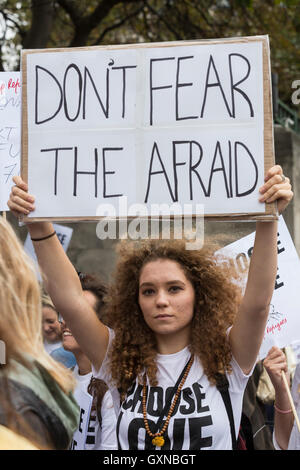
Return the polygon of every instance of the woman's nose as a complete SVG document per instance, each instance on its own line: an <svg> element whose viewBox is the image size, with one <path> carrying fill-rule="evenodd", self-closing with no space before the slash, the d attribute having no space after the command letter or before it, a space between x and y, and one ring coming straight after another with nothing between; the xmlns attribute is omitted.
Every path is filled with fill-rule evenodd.
<svg viewBox="0 0 300 470"><path fill-rule="evenodd" d="M162 307L164 307L168 305L169 304L168 297L165 291L161 290L162 291L159 291L156 298L156 302L157 306Z"/></svg>

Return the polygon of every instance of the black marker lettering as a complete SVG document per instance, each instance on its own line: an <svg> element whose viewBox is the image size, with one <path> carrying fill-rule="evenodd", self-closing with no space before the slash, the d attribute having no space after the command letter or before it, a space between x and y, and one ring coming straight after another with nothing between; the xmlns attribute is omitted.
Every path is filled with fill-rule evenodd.
<svg viewBox="0 0 300 470"><path fill-rule="evenodd" d="M206 197L209 195L206 191L205 187L199 174L196 170L196 169L199 165L201 162L203 155L203 150L201 146L198 142L194 141L190 141L190 155L189 174L190 194L190 200L193 200L193 194L192 177L192 173L195 173L202 188L203 192ZM200 152L198 160L194 165L193 162L193 154L192 150L193 144L197 146L199 148Z"/></svg>
<svg viewBox="0 0 300 470"><path fill-rule="evenodd" d="M285 251L285 248L284 247L280 248L279 245L281 245L281 241L279 239L277 242L277 253L279 254ZM279 237L279 233L277 233L278 238Z"/></svg>
<svg viewBox="0 0 300 470"><path fill-rule="evenodd" d="M217 172L221 171L223 174L226 191L227 197L228 199L230 196L226 173L225 166L222 154L220 142L218 140L215 149L215 151L213 160L211 170L208 187L208 196L210 196L211 192L211 188L212 180L214 173ZM218 154L219 154L221 162L221 166L215 168L216 159Z"/></svg>
<svg viewBox="0 0 300 470"><path fill-rule="evenodd" d="M235 175L236 193L236 197L240 197L245 196L253 192L256 187L258 179L258 168L254 158L251 153L249 149L246 146L246 145L241 142L235 142L234 150L235 166ZM244 148L249 156L253 164L255 171L255 180L252 187L242 193L239 192L238 173L238 146L240 146Z"/></svg>
<svg viewBox="0 0 300 470"><path fill-rule="evenodd" d="M112 67L113 70L121 70L123 71L122 78L123 82L122 97L122 118L126 117L125 116L126 110L126 69L132 69L138 67L136 66L122 66L118 67Z"/></svg>
<svg viewBox="0 0 300 470"><path fill-rule="evenodd" d="M184 87L192 86L193 84L192 82L188 83L180 83L179 81L180 65L180 61L194 58L194 56L185 56L183 57L179 57L177 60L176 84L176 92L175 96L176 104L176 119L177 121L182 120L192 119L196 119L199 117L197 116L190 116L180 117L179 114L179 88Z"/></svg>
<svg viewBox="0 0 300 470"><path fill-rule="evenodd" d="M174 181L174 195L175 201L178 201L178 187L177 166L183 166L187 163L185 162L177 162L176 159L176 145L189 144L189 142L187 141L174 141L172 142L173 148L173 161Z"/></svg>
<svg viewBox="0 0 300 470"><path fill-rule="evenodd" d="M278 273L276 276L275 286L275 290L279 288L284 286L284 282L281 281L280 283L280 276ZM278 267L277 270L278 272Z"/></svg>
<svg viewBox="0 0 300 470"><path fill-rule="evenodd" d="M204 112L206 103L207 95L208 88L213 87L219 87L221 93L227 110L229 116L232 117L232 114L228 105L224 91L216 68L212 55L210 55L206 78L205 87L204 97L201 111L200 116L202 119ZM208 83L210 74L211 67L213 67L216 78L216 82L210 83Z"/></svg>
<svg viewBox="0 0 300 470"><path fill-rule="evenodd" d="M175 60L175 57L169 57L165 58L162 58L150 59L150 125L153 125L153 92L154 90L158 90L172 88L173 85L158 86L156 87L153 86L153 62L165 61L170 60Z"/></svg>
<svg viewBox="0 0 300 470"><path fill-rule="evenodd" d="M85 67L84 70L84 78L83 99L83 119L87 118L86 117L86 94L87 82L87 78L89 78L95 93L98 101L105 116L107 119L109 116L109 69L107 69L106 74L106 100L105 106L104 106L97 89L93 79L87 67Z"/></svg>
<svg viewBox="0 0 300 470"><path fill-rule="evenodd" d="M253 117L254 113L251 101L247 95L244 91L237 87L239 85L243 82L249 77L251 68L250 63L246 57L240 54L236 53L232 53L230 54L229 55L229 65L231 84L232 107L232 117L236 118L235 111L235 106L234 91L235 91L241 94L248 103L250 110L250 116ZM246 61L248 68L246 75L239 81L235 83L233 83L232 62L232 58L233 56L242 58L242 59Z"/></svg>
<svg viewBox="0 0 300 470"><path fill-rule="evenodd" d="M35 87L35 124L41 124L51 120L52 119L58 114L62 106L63 98L63 92L61 87L60 84L56 78L51 72L44 68L39 66L36 66L35 73L35 81L36 79ZM57 84L60 95L59 99L59 103L57 108L55 112L50 116L41 120L39 120L38 110L39 106L39 70L41 70L48 74L49 76L53 78L55 84L56 83Z"/></svg>
<svg viewBox="0 0 300 470"><path fill-rule="evenodd" d="M124 194L113 194L107 195L106 192L106 175L111 174L115 174L115 171L106 171L106 162L105 160L106 152L111 151L119 151L123 150L123 147L117 148L109 147L107 148L103 148L103 154L102 152L103 162L103 196L104 198L113 197L119 197L123 195Z"/></svg>
<svg viewBox="0 0 300 470"><path fill-rule="evenodd" d="M78 151L77 147L74 147L74 178L73 195L77 197L77 179L79 174L82 175L94 175L95 187L94 195L96 199L97 197L98 181L98 152L96 148L94 150L95 167L95 171L78 171Z"/></svg>
<svg viewBox="0 0 300 470"><path fill-rule="evenodd" d="M148 200L148 196L150 190L151 178L153 175L164 174L167 184L169 192L173 202L177 201L176 200L175 197L172 192L171 186L164 166L159 153L158 146L156 142L155 141L152 150L151 158L150 162L148 178L147 191L146 189L145 204ZM155 152L157 155L162 168L162 171L160 171L152 172L152 169L154 157Z"/></svg>
<svg viewBox="0 0 300 470"><path fill-rule="evenodd" d="M229 165L229 190L230 194L229 197L232 198L233 196L232 179L232 153L231 142L229 139L228 143L228 147Z"/></svg>
<svg viewBox="0 0 300 470"><path fill-rule="evenodd" d="M77 65L73 64L70 64L67 68L64 75L63 85L64 107L65 114L66 118L70 121L75 121L77 118L79 114L81 105L82 89L82 78L81 73ZM73 69L75 70L78 76L78 102L77 111L74 117L70 117L67 104L66 92L67 76L69 72L72 68ZM73 82L73 78L70 80L72 84Z"/></svg>
<svg viewBox="0 0 300 470"><path fill-rule="evenodd" d="M45 149L41 149L41 152L55 152L55 160L54 179L54 195L57 195L57 182L58 164L58 153L61 151L66 151L73 150L73 148L72 147L68 147L64 148L55 148Z"/></svg>

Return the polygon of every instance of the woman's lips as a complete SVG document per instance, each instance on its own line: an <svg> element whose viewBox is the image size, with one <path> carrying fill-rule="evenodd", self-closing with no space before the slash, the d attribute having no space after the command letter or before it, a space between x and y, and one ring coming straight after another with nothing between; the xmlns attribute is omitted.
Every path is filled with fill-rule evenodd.
<svg viewBox="0 0 300 470"><path fill-rule="evenodd" d="M160 319L171 318L174 316L172 315L165 314L162 314L155 316L155 319Z"/></svg>

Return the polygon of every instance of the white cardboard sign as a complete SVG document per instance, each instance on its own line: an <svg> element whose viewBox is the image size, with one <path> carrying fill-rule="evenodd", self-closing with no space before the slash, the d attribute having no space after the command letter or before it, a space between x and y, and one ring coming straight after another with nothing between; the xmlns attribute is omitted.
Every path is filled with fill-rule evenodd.
<svg viewBox="0 0 300 470"><path fill-rule="evenodd" d="M43 218L88 217L108 215L100 211L102 206L109 204L114 208L116 216L125 216L120 211L120 200L126 199L127 207L140 203L149 209L154 204L194 204L193 213L197 213L196 204L204 204L204 214L227 214L264 213L265 205L258 202L258 189L264 182L264 102L263 43L259 41L226 42L169 45L158 44L154 47L118 47L39 51L24 51L26 70L27 126L25 130L28 138L28 177L29 191L36 196L36 210L29 217Z"/></svg>
<svg viewBox="0 0 300 470"><path fill-rule="evenodd" d="M265 357L273 345L282 348L300 340L300 305L298 299L298 294L300 291L300 261L296 250L286 225L282 216L280 216L278 226L278 270L274 292L271 302L269 316L262 345L260 351L259 355L261 359ZM247 275L252 250L254 245L255 232L227 246L218 252L222 255L230 257L235 266L238 273L244 276L244 287L246 283Z"/></svg>
<svg viewBox="0 0 300 470"><path fill-rule="evenodd" d="M0 72L0 180L0 211L5 211L9 210L7 204L11 188L13 184L12 177L20 173L21 136L21 83L20 72Z"/></svg>

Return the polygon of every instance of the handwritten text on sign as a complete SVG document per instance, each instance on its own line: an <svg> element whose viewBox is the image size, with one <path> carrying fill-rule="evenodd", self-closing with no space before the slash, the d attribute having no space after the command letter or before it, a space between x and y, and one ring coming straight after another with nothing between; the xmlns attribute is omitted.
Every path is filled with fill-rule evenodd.
<svg viewBox="0 0 300 470"><path fill-rule="evenodd" d="M21 134L21 93L20 72L0 72L0 210L4 211L8 210L7 202L9 198L10 191L13 184L12 177L20 173L20 156Z"/></svg>
<svg viewBox="0 0 300 470"><path fill-rule="evenodd" d="M136 203L149 205L157 203L204 203L206 214L264 212L264 206L258 203L258 187L263 183L264 163L262 41L252 41L243 43L225 43L113 49L100 49L41 52L27 54L28 144L28 180L30 192L35 194L37 202L34 217L55 216L96 216L98 205L110 203L117 209L120 198L126 198L129 205Z"/></svg>
<svg viewBox="0 0 300 470"><path fill-rule="evenodd" d="M274 287L274 291L270 306L269 316L265 331L264 340L261 347L260 354L260 358L264 358L273 345L280 347L285 347L300 339L300 309L297 297L300 287L300 261L296 250L284 220L281 215L278 225L278 239L277 243L278 261L278 269ZM247 279L247 275L254 244L255 232L233 243L220 250L220 262L227 263L236 269L237 274L241 277L240 281L244 287Z"/></svg>

